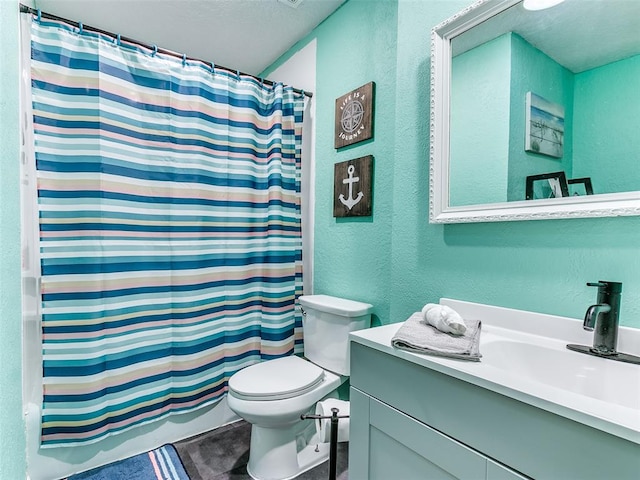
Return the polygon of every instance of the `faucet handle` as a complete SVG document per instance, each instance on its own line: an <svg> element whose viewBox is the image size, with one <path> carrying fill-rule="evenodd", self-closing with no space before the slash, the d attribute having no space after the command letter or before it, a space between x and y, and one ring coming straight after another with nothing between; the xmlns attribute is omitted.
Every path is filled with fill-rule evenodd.
<svg viewBox="0 0 640 480"><path fill-rule="evenodd" d="M585 285L590 286L598 287L600 291L609 294L621 293L622 289L622 282L601 281L596 282L589 282Z"/></svg>

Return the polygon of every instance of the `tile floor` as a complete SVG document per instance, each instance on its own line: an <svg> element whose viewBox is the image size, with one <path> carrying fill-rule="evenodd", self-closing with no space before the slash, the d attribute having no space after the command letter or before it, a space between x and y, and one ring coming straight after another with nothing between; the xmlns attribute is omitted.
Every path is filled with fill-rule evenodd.
<svg viewBox="0 0 640 480"><path fill-rule="evenodd" d="M191 480L250 480L246 467L249 456L250 435L251 425L244 421L240 421L179 442L173 443ZM348 443L339 443L337 459L337 480L348 480ZM300 480L327 480L329 473L329 464L326 462L296 477Z"/></svg>

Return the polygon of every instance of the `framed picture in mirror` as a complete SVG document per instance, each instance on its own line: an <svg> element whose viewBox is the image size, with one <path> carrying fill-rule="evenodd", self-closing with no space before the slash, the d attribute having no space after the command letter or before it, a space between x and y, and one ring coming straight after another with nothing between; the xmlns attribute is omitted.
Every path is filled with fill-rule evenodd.
<svg viewBox="0 0 640 480"><path fill-rule="evenodd" d="M558 104L549 101L530 91L526 93L526 120L525 151L526 151L558 158L563 157L564 129L564 107Z"/></svg>
<svg viewBox="0 0 640 480"><path fill-rule="evenodd" d="M569 191L569 195L573 196L586 195L593 195L593 190L591 178L587 177L582 177L584 178L568 179L567 182Z"/></svg>
<svg viewBox="0 0 640 480"><path fill-rule="evenodd" d="M526 200L536 200L554 198L569 197L568 185L565 172L563 171L554 172L528 176L526 178L526 185L525 194Z"/></svg>

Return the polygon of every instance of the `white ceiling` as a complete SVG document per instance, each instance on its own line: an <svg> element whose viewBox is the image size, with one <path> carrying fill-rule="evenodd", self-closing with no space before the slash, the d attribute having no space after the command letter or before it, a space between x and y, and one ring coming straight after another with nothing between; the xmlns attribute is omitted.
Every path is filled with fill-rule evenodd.
<svg viewBox="0 0 640 480"><path fill-rule="evenodd" d="M346 0L35 0L35 6L49 13L143 42L247 73L258 75L338 8ZM457 51L460 46L464 50L496 36L501 31L516 31L531 43L571 70L577 72L640 52L640 0L567 0L563 3L546 11L527 12L519 5L473 29L473 38L458 37L454 43Z"/></svg>
<svg viewBox="0 0 640 480"><path fill-rule="evenodd" d="M35 0L35 6L44 12L75 21L161 48L170 50L246 73L258 75L298 41L303 38L341 5L346 0ZM295 9L287 4L297 4Z"/></svg>
<svg viewBox="0 0 640 480"><path fill-rule="evenodd" d="M548 10L528 11L518 4L495 16L456 38L452 43L456 55L509 31L515 32L559 63L575 73L580 72L634 55L640 54L640 0L568 0Z"/></svg>

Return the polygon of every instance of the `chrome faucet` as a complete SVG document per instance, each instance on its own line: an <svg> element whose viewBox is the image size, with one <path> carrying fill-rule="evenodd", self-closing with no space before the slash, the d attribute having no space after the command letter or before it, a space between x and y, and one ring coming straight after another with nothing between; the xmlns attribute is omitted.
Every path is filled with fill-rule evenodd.
<svg viewBox="0 0 640 480"><path fill-rule="evenodd" d="M599 355L613 355L617 353L617 341L620 303L622 287L622 283L616 282L608 282L601 281L594 283L587 283L587 286L594 286L598 288L597 304L591 306L587 309L584 320L583 328L588 331L595 331L592 350Z"/></svg>
<svg viewBox="0 0 640 480"><path fill-rule="evenodd" d="M583 328L588 331L594 331L593 347L571 344L567 345L568 349L580 352L630 363L640 363L640 357L617 352L617 342L622 283L606 281L593 282L586 285L598 287L597 303L588 307L584 319Z"/></svg>

